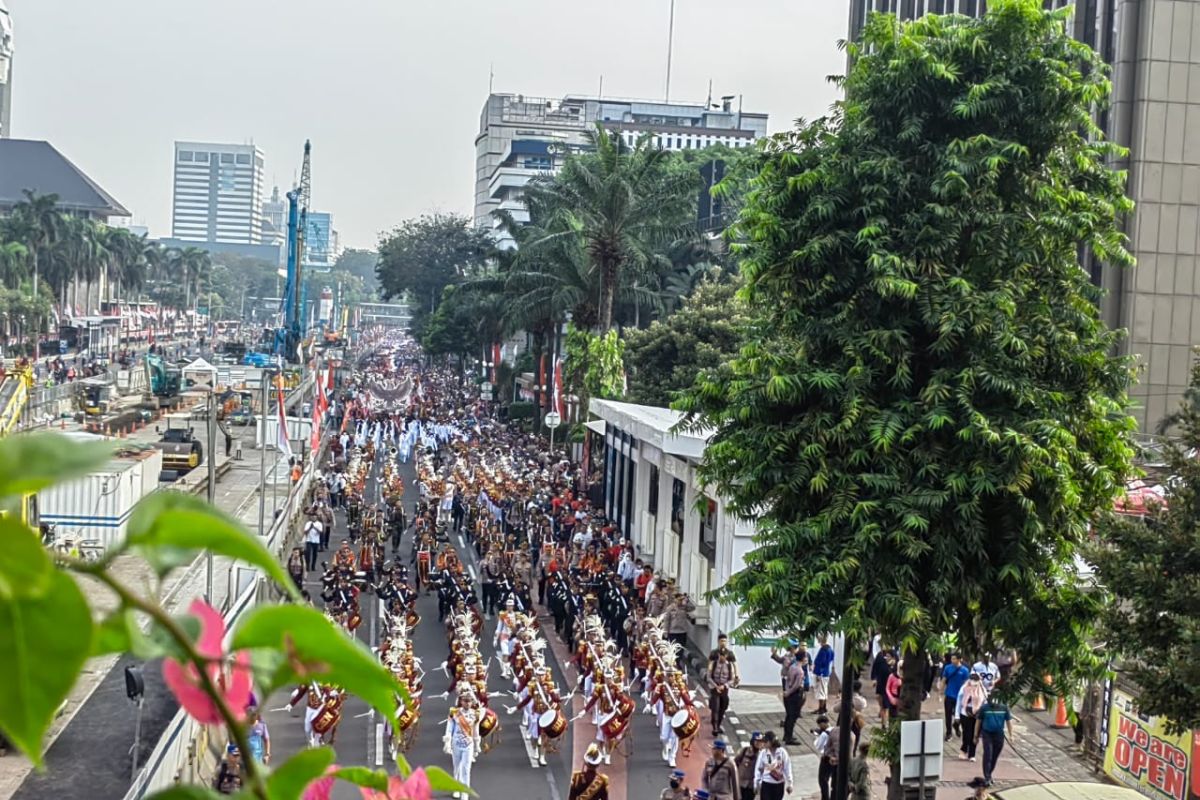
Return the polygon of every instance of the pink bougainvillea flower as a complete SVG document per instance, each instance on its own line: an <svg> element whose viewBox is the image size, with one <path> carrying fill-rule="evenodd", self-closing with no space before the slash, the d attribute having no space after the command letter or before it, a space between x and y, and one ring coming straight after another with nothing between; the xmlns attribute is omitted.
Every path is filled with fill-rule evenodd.
<svg viewBox="0 0 1200 800"><path fill-rule="evenodd" d="M340 768L335 764L328 768L325 775L311 782L305 789L300 800L330 800L332 788L336 780L333 774Z"/></svg>
<svg viewBox="0 0 1200 800"><path fill-rule="evenodd" d="M233 664L227 664L227 657L223 650L226 627L220 612L198 598L189 606L189 613L201 622L201 634L195 645L197 652L208 661L204 671L218 689L225 703L239 721L243 720L251 695L251 678L250 655L245 651L237 653ZM163 666L164 681L187 713L202 724L218 724L224 721L215 702L202 687L200 672L194 664L186 664L174 659L165 659Z"/></svg>
<svg viewBox="0 0 1200 800"><path fill-rule="evenodd" d="M386 793L364 787L360 788L364 800L432 800L433 794L432 787L424 769L417 769L412 772L407 780L397 775L390 776Z"/></svg>

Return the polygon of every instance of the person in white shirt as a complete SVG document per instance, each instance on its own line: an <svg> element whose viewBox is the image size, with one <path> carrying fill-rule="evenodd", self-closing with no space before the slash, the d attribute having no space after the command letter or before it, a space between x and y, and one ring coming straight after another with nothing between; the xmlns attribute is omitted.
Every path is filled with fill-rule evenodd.
<svg viewBox="0 0 1200 800"><path fill-rule="evenodd" d="M990 693L995 685L1000 679L1000 671L998 665L993 661L991 653L986 653L972 666L972 671L980 675L987 693Z"/></svg>
<svg viewBox="0 0 1200 800"><path fill-rule="evenodd" d="M792 768L787 750L780 744L774 732L769 731L764 735L765 745L759 753L755 768L754 786L760 800L783 800L785 794L791 794L794 788Z"/></svg>
<svg viewBox="0 0 1200 800"><path fill-rule="evenodd" d="M323 524L311 513L304 526L304 536L307 570L311 572L316 569L318 551L322 541Z"/></svg>

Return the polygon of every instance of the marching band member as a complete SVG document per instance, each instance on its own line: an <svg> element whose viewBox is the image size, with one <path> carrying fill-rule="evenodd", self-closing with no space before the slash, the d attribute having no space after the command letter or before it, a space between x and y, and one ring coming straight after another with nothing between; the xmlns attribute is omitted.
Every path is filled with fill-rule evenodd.
<svg viewBox="0 0 1200 800"><path fill-rule="evenodd" d="M457 704L450 712L443 740L445 752L452 756L453 768L453 776L459 783L469 787L471 782L471 766L478 754L480 745L479 726L480 715L475 706L475 697L470 685L464 684L459 688ZM462 797L462 793L455 793L454 798Z"/></svg>
<svg viewBox="0 0 1200 800"><path fill-rule="evenodd" d="M597 745L593 742L585 752L583 769L572 773L571 783L568 800L608 800L608 778L596 770L601 761L601 754Z"/></svg>

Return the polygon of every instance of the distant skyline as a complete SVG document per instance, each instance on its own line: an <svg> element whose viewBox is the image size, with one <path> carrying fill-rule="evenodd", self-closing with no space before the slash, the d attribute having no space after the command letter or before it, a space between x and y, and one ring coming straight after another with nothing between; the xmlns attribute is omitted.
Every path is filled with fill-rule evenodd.
<svg viewBox="0 0 1200 800"><path fill-rule="evenodd" d="M277 184L283 192L296 180L305 138L313 141L313 207L333 214L344 246L374 248L379 233L429 210L469 215L473 204L474 140L493 69L495 91L554 97L598 92L602 76L605 95L660 100L664 93L669 0L612 0L606 4L532 0L503 4L458 0L433 3L369 0L334 5L308 0L211 0L202 4L152 0L6 0L14 21L13 137L48 140L124 204L155 237L170 234L173 148L176 139L256 144L265 151L265 195ZM847 33L846 0L677 0L671 100L704 101L711 78L714 96L741 94L746 110L770 113L772 133L825 113L838 94L826 77L843 71L845 59L836 42Z"/></svg>

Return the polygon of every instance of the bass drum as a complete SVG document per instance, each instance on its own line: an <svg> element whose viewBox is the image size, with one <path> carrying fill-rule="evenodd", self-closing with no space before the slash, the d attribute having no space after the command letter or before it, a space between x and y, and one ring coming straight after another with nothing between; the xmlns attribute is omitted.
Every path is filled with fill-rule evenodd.
<svg viewBox="0 0 1200 800"><path fill-rule="evenodd" d="M313 731L317 734L322 736L336 727L340 721L341 713L341 701L333 702L327 701L313 720L311 726Z"/></svg>
<svg viewBox="0 0 1200 800"><path fill-rule="evenodd" d="M556 739L562 736L566 732L567 726L567 722L561 711L557 708L547 710L541 714L538 720L539 729L541 734L551 739Z"/></svg>
<svg viewBox="0 0 1200 800"><path fill-rule="evenodd" d="M417 709L406 708L400 714L397 721L400 731L406 731L418 720L418 714Z"/></svg>
<svg viewBox="0 0 1200 800"><path fill-rule="evenodd" d="M618 695L616 703L616 716L629 718L636 709L636 701L626 694L622 693Z"/></svg>
<svg viewBox="0 0 1200 800"><path fill-rule="evenodd" d="M689 739L696 735L700 726L700 722L696 712L693 708L689 707L676 712L671 719L671 726L679 740L684 741Z"/></svg>

